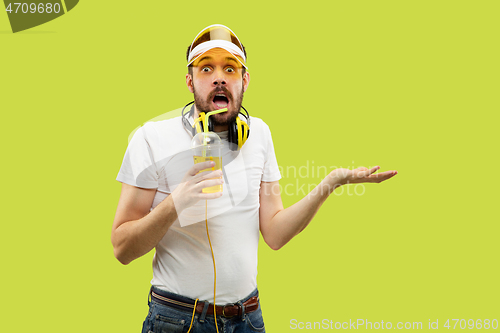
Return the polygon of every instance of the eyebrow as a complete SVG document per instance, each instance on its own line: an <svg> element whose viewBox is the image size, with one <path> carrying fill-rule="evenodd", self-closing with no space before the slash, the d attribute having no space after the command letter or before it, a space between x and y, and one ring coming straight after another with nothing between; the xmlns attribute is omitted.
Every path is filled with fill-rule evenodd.
<svg viewBox="0 0 500 333"><path fill-rule="evenodd" d="M209 60L213 58L209 56L204 56L206 57L202 57L198 62L202 62L203 60L207 60L208 59Z"/></svg>

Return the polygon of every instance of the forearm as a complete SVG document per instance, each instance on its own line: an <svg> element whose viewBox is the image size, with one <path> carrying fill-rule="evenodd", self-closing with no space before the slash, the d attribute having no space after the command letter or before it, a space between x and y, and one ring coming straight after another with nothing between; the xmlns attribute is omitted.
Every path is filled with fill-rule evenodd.
<svg viewBox="0 0 500 333"><path fill-rule="evenodd" d="M311 221L318 211L321 206L336 187L340 186L340 182L333 187L323 180L319 185L303 198L291 206L278 212L272 219L270 224L271 228L270 233L273 237L272 242L272 249L279 249L291 240L295 236L303 230Z"/></svg>
<svg viewBox="0 0 500 333"><path fill-rule="evenodd" d="M151 251L163 237L172 224L177 218L177 213L171 195L170 195L159 204L147 215L140 219L126 222L117 227L112 233L112 241L115 256L121 263L125 265Z"/></svg>

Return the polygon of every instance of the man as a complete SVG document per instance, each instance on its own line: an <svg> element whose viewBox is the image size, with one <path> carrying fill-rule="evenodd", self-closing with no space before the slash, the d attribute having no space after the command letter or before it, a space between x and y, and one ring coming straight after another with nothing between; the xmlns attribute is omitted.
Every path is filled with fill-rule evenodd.
<svg viewBox="0 0 500 333"><path fill-rule="evenodd" d="M112 230L111 238L116 258L125 265L155 248L150 308L143 326L143 332L210 332L223 331L246 332L265 332L256 283L259 230L268 246L277 251L308 225L322 204L336 187L349 183L380 182L395 176L396 170L373 174L379 168L337 169L332 171L312 192L290 207L283 209L278 183L280 175L268 126L260 119L252 117L248 140L235 151L228 150L227 140L222 161L226 166L221 170L199 172L214 166L211 161L193 165L189 149L192 136L183 126L181 117L154 123L148 123L137 131L130 143L117 179L122 182L122 190ZM224 140L228 137L228 128L238 119L244 92L250 83L250 75L246 67L246 51L234 33L224 25L213 25L202 30L188 49L189 72L186 76L186 83L195 100L190 117L194 122L203 113L227 107L227 111L211 116L214 131ZM207 223L194 223L184 227L179 222L179 217L194 206L207 203ZM224 192L202 193L202 189L223 184ZM216 283L213 275L214 267L217 274Z"/></svg>

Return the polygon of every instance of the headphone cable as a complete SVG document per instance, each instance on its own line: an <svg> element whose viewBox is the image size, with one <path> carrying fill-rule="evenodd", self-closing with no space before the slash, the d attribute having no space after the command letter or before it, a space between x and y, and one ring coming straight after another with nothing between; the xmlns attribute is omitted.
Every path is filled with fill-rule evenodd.
<svg viewBox="0 0 500 333"><path fill-rule="evenodd" d="M219 333L218 328L216 314L216 306L215 302L216 298L216 268L215 259L211 242L209 234L208 225L207 210L208 202L206 199L206 208L205 212L206 216L206 227L207 235L209 243L212 256L213 263L214 269L214 299L213 303L214 309L214 319L217 333ZM188 333L190 332L192 327L193 321L195 314L197 302L199 300L198 297L195 301L192 317L191 321L190 326L187 332Z"/></svg>
<svg viewBox="0 0 500 333"><path fill-rule="evenodd" d="M214 309L214 319L217 332L218 333L218 328L216 314L216 304L215 300L216 296L216 268L215 259L211 242L209 234L208 227L207 210L208 200L206 200L206 229L212 256L214 269L214 299L213 303Z"/></svg>

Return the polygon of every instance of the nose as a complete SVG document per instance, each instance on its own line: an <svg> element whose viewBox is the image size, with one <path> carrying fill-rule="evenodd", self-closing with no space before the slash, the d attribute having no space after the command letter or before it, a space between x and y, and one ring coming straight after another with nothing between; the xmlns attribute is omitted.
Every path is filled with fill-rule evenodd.
<svg viewBox="0 0 500 333"><path fill-rule="evenodd" d="M218 70L214 72L213 85L216 86L222 85L224 86L226 85L226 81L224 77L223 70Z"/></svg>

